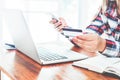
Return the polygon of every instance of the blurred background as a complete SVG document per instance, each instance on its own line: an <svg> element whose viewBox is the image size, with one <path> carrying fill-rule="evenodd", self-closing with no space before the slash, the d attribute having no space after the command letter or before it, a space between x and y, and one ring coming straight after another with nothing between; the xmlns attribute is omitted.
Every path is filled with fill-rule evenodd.
<svg viewBox="0 0 120 80"><path fill-rule="evenodd" d="M33 37L36 42L43 42L55 40L60 39L62 37L53 27L49 22L51 19L53 15L57 18L61 17L65 18L65 19L70 27L76 28L80 28L84 30L87 25L89 25L91 20L98 10L98 9L101 4L102 0L0 0L0 9L18 9L22 10L27 23L29 27ZM11 43L12 43L11 35L10 35L9 31L6 26L5 22L2 20L2 16L0 16L0 36L2 36L1 38L4 42Z"/></svg>

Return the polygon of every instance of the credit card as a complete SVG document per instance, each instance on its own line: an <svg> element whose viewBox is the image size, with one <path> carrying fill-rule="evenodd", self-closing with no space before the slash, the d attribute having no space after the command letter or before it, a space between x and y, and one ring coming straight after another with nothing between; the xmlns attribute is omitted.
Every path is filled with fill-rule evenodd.
<svg viewBox="0 0 120 80"><path fill-rule="evenodd" d="M80 29L67 28L63 28L63 32L62 33L65 37L69 39L71 43L73 43L76 47L80 47L72 41L72 38L79 35L82 35L82 30Z"/></svg>
<svg viewBox="0 0 120 80"><path fill-rule="evenodd" d="M74 37L80 35L82 35L82 30L80 29L66 28L63 28L63 35L65 35L67 37Z"/></svg>

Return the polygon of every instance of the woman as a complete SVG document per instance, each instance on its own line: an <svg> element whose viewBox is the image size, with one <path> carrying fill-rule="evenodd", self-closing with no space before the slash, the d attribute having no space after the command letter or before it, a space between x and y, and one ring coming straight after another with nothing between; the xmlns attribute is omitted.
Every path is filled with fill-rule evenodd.
<svg viewBox="0 0 120 80"><path fill-rule="evenodd" d="M87 25L86 32L84 35L79 35L73 38L72 41L83 49L89 52L94 52L98 51L103 54L109 56L120 56L120 0L103 0L103 4L99 12L95 18L91 23L88 27ZM54 19L51 22L56 26L59 31L62 31L62 28L67 27L67 25L64 19L62 18L61 17L58 21ZM107 36L103 38L102 35L106 35Z"/></svg>

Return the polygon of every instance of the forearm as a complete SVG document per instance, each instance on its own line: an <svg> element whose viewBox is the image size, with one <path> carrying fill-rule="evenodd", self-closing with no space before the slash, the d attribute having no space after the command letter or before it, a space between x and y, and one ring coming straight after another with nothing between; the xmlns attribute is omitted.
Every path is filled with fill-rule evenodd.
<svg viewBox="0 0 120 80"><path fill-rule="evenodd" d="M101 48L100 47L98 51L101 52L101 54L103 54L108 56L120 56L120 42L119 41L116 41L113 38L108 38L103 40L101 44L100 44L101 46L100 46ZM90 33L97 33L98 34L98 32L95 31L96 31L89 28L87 29L87 32L90 32ZM107 42L104 44L105 41ZM106 40L104 41L104 40ZM102 50L104 50L102 51ZM104 47L105 46L105 47Z"/></svg>

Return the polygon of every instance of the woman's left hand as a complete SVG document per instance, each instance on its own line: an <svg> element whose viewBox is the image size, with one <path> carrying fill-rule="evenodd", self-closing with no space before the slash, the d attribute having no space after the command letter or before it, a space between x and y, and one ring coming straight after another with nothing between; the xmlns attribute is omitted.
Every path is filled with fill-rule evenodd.
<svg viewBox="0 0 120 80"><path fill-rule="evenodd" d="M87 34L79 35L73 38L72 41L83 49L89 52L93 52L100 51L102 52L105 48L106 44L106 40L100 37L99 35L91 33L89 33Z"/></svg>

